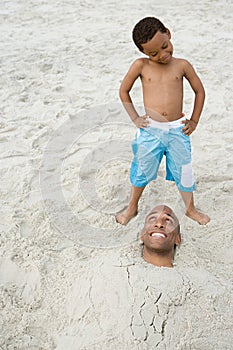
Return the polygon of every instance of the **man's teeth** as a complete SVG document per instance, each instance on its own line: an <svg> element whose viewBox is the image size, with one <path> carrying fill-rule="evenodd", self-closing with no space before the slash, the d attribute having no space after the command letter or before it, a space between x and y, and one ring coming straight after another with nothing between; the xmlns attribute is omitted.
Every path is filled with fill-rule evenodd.
<svg viewBox="0 0 233 350"><path fill-rule="evenodd" d="M152 233L151 237L152 236L153 237L158 236L164 238L165 238L165 235L161 233Z"/></svg>

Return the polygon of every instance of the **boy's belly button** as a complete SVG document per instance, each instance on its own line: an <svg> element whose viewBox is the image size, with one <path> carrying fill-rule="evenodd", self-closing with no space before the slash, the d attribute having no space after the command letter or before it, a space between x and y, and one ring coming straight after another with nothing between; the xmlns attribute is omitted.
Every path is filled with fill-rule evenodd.
<svg viewBox="0 0 233 350"><path fill-rule="evenodd" d="M167 116L167 113L165 112L162 113L163 116Z"/></svg>

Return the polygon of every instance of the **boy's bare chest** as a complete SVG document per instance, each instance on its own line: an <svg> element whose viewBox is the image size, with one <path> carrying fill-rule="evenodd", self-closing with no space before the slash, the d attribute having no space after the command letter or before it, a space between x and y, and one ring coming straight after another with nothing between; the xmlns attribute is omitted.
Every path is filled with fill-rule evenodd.
<svg viewBox="0 0 233 350"><path fill-rule="evenodd" d="M174 84L178 84L182 83L183 79L183 71L180 69L176 67L169 67L160 65L162 66L160 67L152 67L148 66L143 69L141 77L143 83L146 84L170 84L168 83Z"/></svg>

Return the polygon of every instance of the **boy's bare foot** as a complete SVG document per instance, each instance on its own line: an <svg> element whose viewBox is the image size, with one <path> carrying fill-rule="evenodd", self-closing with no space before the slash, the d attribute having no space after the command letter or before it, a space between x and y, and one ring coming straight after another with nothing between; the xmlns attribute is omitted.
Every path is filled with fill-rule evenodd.
<svg viewBox="0 0 233 350"><path fill-rule="evenodd" d="M186 212L186 216L187 216L192 219L196 221L201 225L205 225L210 221L210 217L207 215L200 212L194 208L195 209Z"/></svg>
<svg viewBox="0 0 233 350"><path fill-rule="evenodd" d="M135 217L138 213L137 209L135 210L134 208L133 210L127 207L128 208L124 209L119 213L115 216L116 220L116 222L122 225L127 225L130 220Z"/></svg>

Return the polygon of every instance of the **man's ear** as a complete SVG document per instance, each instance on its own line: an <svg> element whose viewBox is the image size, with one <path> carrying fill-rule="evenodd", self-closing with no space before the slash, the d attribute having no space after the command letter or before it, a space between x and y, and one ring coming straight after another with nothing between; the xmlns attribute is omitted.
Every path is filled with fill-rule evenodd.
<svg viewBox="0 0 233 350"><path fill-rule="evenodd" d="M144 230L142 230L139 237L140 244L144 244Z"/></svg>
<svg viewBox="0 0 233 350"><path fill-rule="evenodd" d="M178 247L179 246L181 242L181 234L179 233L177 233L175 243Z"/></svg>
<svg viewBox="0 0 233 350"><path fill-rule="evenodd" d="M169 29L167 27L166 29L166 33L168 36L170 40L171 38L171 33Z"/></svg>

